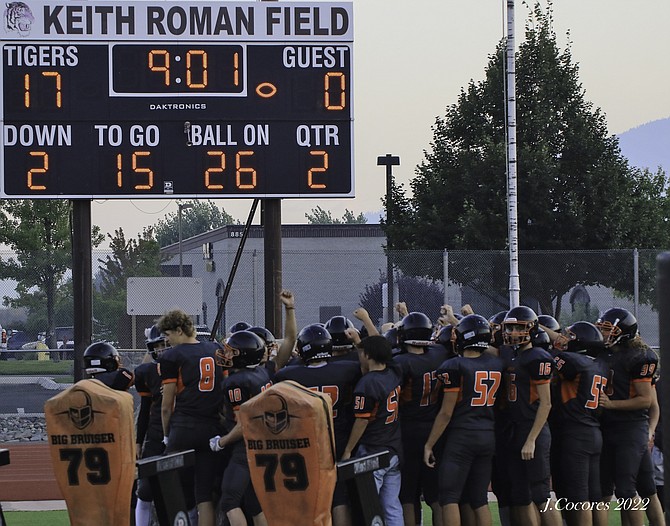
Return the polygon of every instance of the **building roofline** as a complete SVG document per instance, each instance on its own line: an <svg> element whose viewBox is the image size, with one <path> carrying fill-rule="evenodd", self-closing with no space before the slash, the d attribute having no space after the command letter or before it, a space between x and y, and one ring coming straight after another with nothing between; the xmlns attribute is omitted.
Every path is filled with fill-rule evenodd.
<svg viewBox="0 0 670 526"><path fill-rule="evenodd" d="M290 224L281 226L282 239L295 238L328 238L361 237L383 238L385 235L380 224ZM243 224L228 225L182 240L182 252L200 247L205 243L212 243L229 239L238 239L245 228ZM263 238L264 229L263 225L251 225L248 238ZM162 253L173 254L178 253L179 247L178 242L161 248Z"/></svg>

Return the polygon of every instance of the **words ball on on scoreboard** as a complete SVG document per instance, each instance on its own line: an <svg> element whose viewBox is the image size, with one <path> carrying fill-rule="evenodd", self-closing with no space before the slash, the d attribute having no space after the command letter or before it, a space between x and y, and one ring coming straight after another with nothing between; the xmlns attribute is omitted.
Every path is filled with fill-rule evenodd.
<svg viewBox="0 0 670 526"><path fill-rule="evenodd" d="M352 3L202 2L186 7L176 2L118 1L79 5L40 0L32 2L10 2L5 13L6 30L2 37L2 175L0 196L21 198L84 197L124 198L177 196L190 197L258 197L353 196L352 73Z"/></svg>

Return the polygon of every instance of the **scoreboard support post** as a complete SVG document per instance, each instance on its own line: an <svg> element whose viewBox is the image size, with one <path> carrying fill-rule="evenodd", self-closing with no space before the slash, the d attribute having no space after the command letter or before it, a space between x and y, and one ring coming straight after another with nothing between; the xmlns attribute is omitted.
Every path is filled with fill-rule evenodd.
<svg viewBox="0 0 670 526"><path fill-rule="evenodd" d="M163 526L171 526L179 523L175 521L180 518L185 526L190 524L179 473L182 468L192 466L195 460L194 450L187 450L166 455L150 457L137 461L138 478L149 478L159 524Z"/></svg>
<svg viewBox="0 0 670 526"><path fill-rule="evenodd" d="M73 302L74 312L79 313L74 318L74 378L75 382L84 378L83 371L83 355L86 348L91 343L92 335L92 252L91 229L91 200L76 199L71 201L73 209L72 216L72 225L73 233L72 242Z"/></svg>
<svg viewBox="0 0 670 526"><path fill-rule="evenodd" d="M0 466L7 465L10 463L10 457L8 449L0 449ZM3 512L1 502L0 503L0 526L6 526L6 523Z"/></svg>
<svg viewBox="0 0 670 526"><path fill-rule="evenodd" d="M262 203L262 215L264 227L264 259L265 291L265 326L277 337L283 337L282 330L282 309L281 304L277 299L282 289L282 247L281 224L281 199L264 199Z"/></svg>
<svg viewBox="0 0 670 526"><path fill-rule="evenodd" d="M373 471L389 466L390 460L390 454L387 450L371 455L337 463L338 475L338 480L346 480L351 502L354 526L384 526L384 514L374 478Z"/></svg>

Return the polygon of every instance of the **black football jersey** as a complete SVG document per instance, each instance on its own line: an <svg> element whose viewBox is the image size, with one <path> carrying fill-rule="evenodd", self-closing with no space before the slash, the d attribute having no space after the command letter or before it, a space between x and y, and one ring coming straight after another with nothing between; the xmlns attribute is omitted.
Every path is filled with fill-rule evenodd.
<svg viewBox="0 0 670 526"><path fill-rule="evenodd" d="M517 352L509 356L505 364L505 385L507 392L507 401L511 422L530 422L534 421L539 404L537 385L548 384L551 380L554 365L552 357L547 351L538 347L532 347L526 350Z"/></svg>
<svg viewBox="0 0 670 526"><path fill-rule="evenodd" d="M400 415L403 426L411 426L413 422L432 422L439 411L442 399L442 391L439 384L437 371L439 367L448 357L448 351L441 345L430 345L423 354L405 353L399 354L394 357L394 361L401 367L403 378L403 384L400 401Z"/></svg>
<svg viewBox="0 0 670 526"><path fill-rule="evenodd" d="M329 394L333 402L333 424L336 437L349 436L353 422L353 390L361 376L360 363L344 360L344 361L328 362L318 366L301 366L301 365L286 367L277 372L275 378L276 382L287 380L295 381L310 389Z"/></svg>
<svg viewBox="0 0 670 526"><path fill-rule="evenodd" d="M368 420L368 424L359 442L372 450L391 449L394 454L401 455L402 450L401 433L399 418L399 404L402 380L402 372L396 364L392 364L380 371L369 371L361 377L354 390L354 418L364 418Z"/></svg>
<svg viewBox="0 0 670 526"><path fill-rule="evenodd" d="M635 383L640 382L651 382L658 366L658 357L653 350L646 348L634 349L615 346L611 351L599 353L595 361L603 362L609 370L607 386L605 391L608 397L613 400L626 400L636 396ZM607 409L603 413L601 422L605 425L611 423L634 421L648 421L647 409L627 411Z"/></svg>
<svg viewBox="0 0 670 526"><path fill-rule="evenodd" d="M162 394L161 390L162 382L158 371L158 367L156 362L141 363L134 371L135 379L135 388L138 394L143 398L151 398L148 422L138 422L138 431L137 436L138 440L143 439L147 428L155 429L159 431L161 438L163 434L162 427L161 407L162 401ZM141 425L144 432L139 432Z"/></svg>
<svg viewBox="0 0 670 526"><path fill-rule="evenodd" d="M556 397L552 406L557 425L563 425L573 423L590 426L599 426L599 413L598 409L600 392L606 387L608 379L608 369L602 362L598 362L586 355L570 352L559 352L554 357L557 382L556 387Z"/></svg>
<svg viewBox="0 0 670 526"><path fill-rule="evenodd" d="M134 384L134 376L132 372L125 368L116 369L118 370L92 374L92 378L100 381L112 389L122 391L126 391Z"/></svg>
<svg viewBox="0 0 670 526"><path fill-rule="evenodd" d="M175 423L182 420L201 419L216 421L222 404L222 394L221 387L223 376L221 368L216 365L215 356L216 349L221 348L217 342L205 341L194 344L182 344L166 349L159 358L158 363L162 383L177 383L175 407L171 421Z"/></svg>
<svg viewBox="0 0 670 526"><path fill-rule="evenodd" d="M226 427L229 432L235 425L237 420L236 413L242 404L268 388L273 384L272 375L272 369L259 364L257 367L239 369L230 373L223 383L224 403L224 411L226 422Z"/></svg>
<svg viewBox="0 0 670 526"><path fill-rule="evenodd" d="M443 385L444 392L458 392L458 397L449 425L449 429L467 429L494 430L494 406L502 383L504 364L500 358L483 352L479 357L471 358L460 356L451 358L442 363L438 369L438 376Z"/></svg>

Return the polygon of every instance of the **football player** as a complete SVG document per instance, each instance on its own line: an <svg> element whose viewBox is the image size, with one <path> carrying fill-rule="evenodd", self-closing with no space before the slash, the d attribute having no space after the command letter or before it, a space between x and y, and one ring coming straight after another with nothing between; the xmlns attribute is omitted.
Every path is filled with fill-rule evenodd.
<svg viewBox="0 0 670 526"><path fill-rule="evenodd" d="M358 358L353 342L346 334L347 329L354 329L354 323L345 316L333 316L325 323L324 327L330 335L332 340L332 357L337 357L337 360L345 360L357 362Z"/></svg>
<svg viewBox="0 0 670 526"><path fill-rule="evenodd" d="M658 359L639 336L637 318L627 310L622 308L610 308L595 323L602 333L607 352L600 353L596 359L609 368L609 379L606 389L599 399L599 406L604 409L601 421L603 444L601 459L601 482L604 499L609 501L613 493L620 499L634 499L637 494L636 481L648 443L648 410L652 402L652 388L651 381L656 371ZM621 509L622 519L632 526L642 525L644 518L641 507L631 506L638 509Z"/></svg>
<svg viewBox="0 0 670 526"><path fill-rule="evenodd" d="M375 471L374 476L387 526L403 526L403 513L399 498L401 481L400 468L402 451L401 432L398 417L398 410L402 379L402 374L398 366L393 363L391 344L382 336L377 335L365 337L357 346L363 375L354 389L354 423L341 460L349 460L356 448L356 456L363 456L387 450L391 456L389 466Z"/></svg>
<svg viewBox="0 0 670 526"><path fill-rule="evenodd" d="M496 440L496 450L493 461L491 479L491 488L497 499L500 521L503 526L510 526L510 512L509 508L510 496L510 489L507 480L507 464L506 460L507 450L506 446L513 427L509 414L506 397L502 394L507 392L503 375L503 383L501 395L497 397L494 407L495 420L494 425ZM503 333L502 324L508 311L500 311L489 318L488 322L491 329L491 344L487 352L502 359L504 363L512 358L513 349L503 343Z"/></svg>
<svg viewBox="0 0 670 526"><path fill-rule="evenodd" d="M140 396L140 405L136 423L136 433L137 451L140 459L163 454L164 450L161 410L162 403L161 380L157 365L157 360L167 346L166 336L160 332L158 326L154 325L147 332L146 344L147 352L151 359L135 368L135 388ZM135 526L149 526L151 522L151 510L153 497L148 479L139 479L137 483L137 502L135 512Z"/></svg>
<svg viewBox="0 0 670 526"><path fill-rule="evenodd" d="M443 524L461 524L459 503L462 499L472 508L477 524L485 525L491 523L487 493L491 478L492 462L495 450L495 440L493 407L502 381L503 363L501 359L486 352L491 340L491 331L487 320L480 315L472 314L464 317L454 329L456 346L459 356L448 359L439 366L437 374L444 386L444 398L424 446L423 462L432 469L437 465L434 448L446 429L445 443L439 468L439 500Z"/></svg>
<svg viewBox="0 0 670 526"><path fill-rule="evenodd" d="M272 385L274 375L271 368L260 365L266 350L265 342L253 332L244 330L235 332L225 341L223 350L217 352L217 365L227 369L229 373L223 384L225 425L226 432L223 436L217 435L210 439L211 450L217 453L228 448L229 461L223 474L221 506L231 526L246 526L247 522L242 506L243 499L246 510L252 515L255 526L267 523L253 489L241 426L237 420L236 414L242 404Z"/></svg>
<svg viewBox="0 0 670 526"><path fill-rule="evenodd" d="M569 526L589 526L592 522L592 512L588 503L600 501L602 497L600 485L600 456L602 448L602 436L597 412L600 393L606 384L609 371L593 358L604 348L603 338L597 327L587 321L579 321L566 328L554 341L554 348L558 351L553 358L557 375L557 399L552 411L555 415L552 439L557 438L561 445L559 461L556 465L559 471L553 475L563 481L560 496L571 503L583 503L573 509L564 511Z"/></svg>
<svg viewBox="0 0 670 526"><path fill-rule="evenodd" d="M449 351L443 346L432 341L433 327L430 318L422 312L411 312L404 317L398 326L397 331L398 342L402 352L395 355L394 360L401 368L403 377L403 385L400 398L399 415L402 432L403 456L404 461L401 471L402 480L400 496L406 526L415 526L415 504L417 497L423 494L425 502L433 509L433 516L437 518L440 514L440 506L438 502L438 475L436 470L428 469L422 461L425 444L442 401L442 394L438 384L437 369L449 356Z"/></svg>
<svg viewBox="0 0 670 526"><path fill-rule="evenodd" d="M333 422L336 451L336 458L341 458L353 425L353 390L361 375L360 364L349 360L331 361L333 344L331 335L327 329L319 325L313 324L302 329L298 335L297 342L298 353L304 365L288 366L279 371L276 376L275 381L293 380L308 388L329 394L333 403ZM346 483L337 481L333 497L333 525L338 526L348 526L351 521ZM348 328L353 329L353 324Z"/></svg>
<svg viewBox="0 0 670 526"><path fill-rule="evenodd" d="M550 383L553 369L553 358L546 350L532 345L533 334L537 332L539 324L536 313L527 306L517 306L508 311L502 324L504 343L512 348L513 353L505 358L505 380L510 420L512 424L512 432L506 442L510 493L511 520L517 524L536 524L537 514L541 508L540 519L542 524L560 526L561 518L551 499L550 486L550 453L551 437L547 422L551 407Z"/></svg>
<svg viewBox="0 0 670 526"><path fill-rule="evenodd" d="M116 390L122 391L126 391L134 384L134 375L130 370L120 367L121 363L119 354L116 348L108 342L95 342L87 347L83 355L85 371L89 378L99 380L109 387Z"/></svg>
<svg viewBox="0 0 670 526"><path fill-rule="evenodd" d="M162 424L166 453L195 449L195 469L186 471L182 477L186 496L194 493L197 506L199 526L215 526L215 514L212 493L216 476L216 456L209 447L209 438L219 433L219 410L222 404L222 392L223 372L216 364L216 351L220 349L220 344L212 341L198 341L191 316L180 310L173 310L162 316L157 323L159 331L165 335L170 347L161 354L158 364L163 390L163 396L161 408Z"/></svg>

